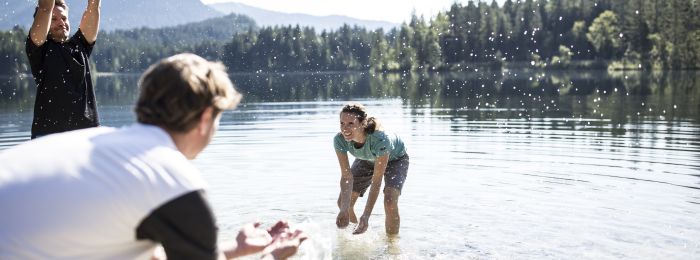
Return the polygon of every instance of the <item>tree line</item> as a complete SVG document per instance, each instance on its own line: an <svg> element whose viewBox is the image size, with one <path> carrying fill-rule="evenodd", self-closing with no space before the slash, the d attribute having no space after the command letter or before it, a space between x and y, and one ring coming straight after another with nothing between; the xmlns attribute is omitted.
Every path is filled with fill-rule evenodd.
<svg viewBox="0 0 700 260"><path fill-rule="evenodd" d="M139 72L158 59L179 52L193 52L209 59L221 60L233 71L251 72L298 71L334 71L357 70L390 71L435 70L461 71L483 66L497 68L504 66L518 65L563 69L572 68L662 69L700 69L700 19L693 19L700 15L700 0L507 0L500 6L495 2L469 1L465 4L454 3L450 9L428 19L414 15L410 21L388 31L374 30L346 25L336 30L318 32L313 28L294 26L283 26L258 28L252 20L244 16L231 15L212 22L201 22L196 26L155 29L139 29L102 33L93 55L93 61L97 71L116 72ZM26 32L21 27L0 33L0 74L28 72L24 50Z"/></svg>

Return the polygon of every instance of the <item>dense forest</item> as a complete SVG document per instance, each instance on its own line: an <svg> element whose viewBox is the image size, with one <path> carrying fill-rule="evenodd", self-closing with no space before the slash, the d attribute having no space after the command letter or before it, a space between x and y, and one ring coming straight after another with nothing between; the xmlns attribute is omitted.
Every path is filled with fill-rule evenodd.
<svg viewBox="0 0 700 260"><path fill-rule="evenodd" d="M222 60L232 71L252 72L269 71L334 71L357 70L393 71L434 70L461 71L478 67L499 68L506 66L525 66L554 69L596 68L629 69L700 69L700 19L691 18L700 16L700 1L696 0L507 0L501 7L495 2L469 1L465 4L455 4L449 9L429 19L413 16L411 20L389 31L365 29L346 25L336 30L319 32L312 28L293 26L258 28L252 20L244 16L231 15L194 24L158 29L137 29L101 33L92 60L98 72L140 72L157 59L179 52L193 52L210 59ZM26 58L23 50L27 32L22 27L0 33L0 74L28 73Z"/></svg>

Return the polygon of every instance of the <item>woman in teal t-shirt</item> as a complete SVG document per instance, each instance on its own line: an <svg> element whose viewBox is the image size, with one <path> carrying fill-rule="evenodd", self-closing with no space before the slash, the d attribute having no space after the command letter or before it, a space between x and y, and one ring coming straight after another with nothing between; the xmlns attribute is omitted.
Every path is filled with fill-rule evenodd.
<svg viewBox="0 0 700 260"><path fill-rule="evenodd" d="M338 201L339 213L336 220L337 227L344 228L351 222L359 224L353 234L360 234L366 231L368 226L368 221L379 193L382 179L384 179L385 185L384 191L385 225L386 233L390 235L398 234L400 223L400 219L398 207L398 199L405 181L409 164L409 159L403 142L397 135L381 130L378 121L373 117L368 117L364 107L360 104L348 104L343 107L340 113L340 132L334 137L334 144L341 172L340 191ZM363 196L369 186L369 196L364 210L358 222L353 208L357 198ZM351 167L349 163L348 152L356 158Z"/></svg>

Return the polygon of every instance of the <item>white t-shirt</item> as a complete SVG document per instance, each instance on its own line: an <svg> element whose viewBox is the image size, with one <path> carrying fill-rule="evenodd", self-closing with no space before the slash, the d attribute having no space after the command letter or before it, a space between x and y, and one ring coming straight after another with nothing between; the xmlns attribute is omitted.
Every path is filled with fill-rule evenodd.
<svg viewBox="0 0 700 260"><path fill-rule="evenodd" d="M205 185L200 173L176 148L170 136L159 127L139 124L123 128L99 127L46 136L0 152L0 259L131 259L148 258L156 244L148 240L136 240L136 228L149 213L170 200L193 191L204 189Z"/></svg>

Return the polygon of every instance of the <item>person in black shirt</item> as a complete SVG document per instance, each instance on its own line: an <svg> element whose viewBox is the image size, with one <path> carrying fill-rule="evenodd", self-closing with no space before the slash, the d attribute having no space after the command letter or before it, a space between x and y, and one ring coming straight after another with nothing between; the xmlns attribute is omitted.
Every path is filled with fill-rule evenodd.
<svg viewBox="0 0 700 260"><path fill-rule="evenodd" d="M81 20L79 29L73 36L69 38L70 26L68 19L68 8L64 0L39 0L34 16L34 21L29 31L29 35L26 41L26 52L37 87L31 135L32 140L37 137L54 133L97 126L99 125L95 95L88 60L97 37L100 15L100 0L88 0L88 4Z"/></svg>

